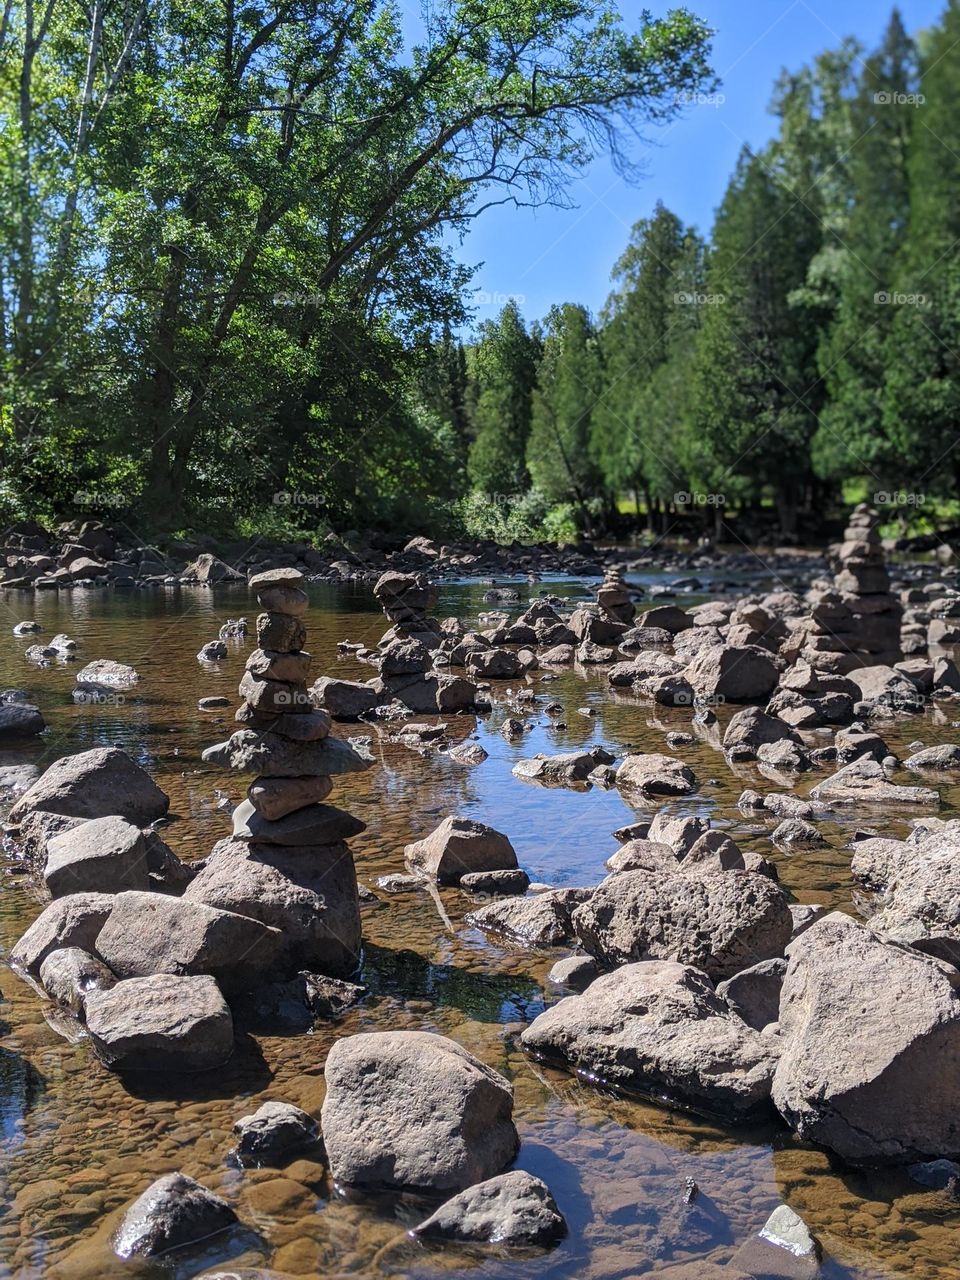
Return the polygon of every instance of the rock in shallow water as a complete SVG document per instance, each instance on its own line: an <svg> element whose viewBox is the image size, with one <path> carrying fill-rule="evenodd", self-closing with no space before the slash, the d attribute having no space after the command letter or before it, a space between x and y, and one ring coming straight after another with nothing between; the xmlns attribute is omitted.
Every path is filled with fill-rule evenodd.
<svg viewBox="0 0 960 1280"><path fill-rule="evenodd" d="M537 1017L521 1036L522 1046L534 1054L563 1061L588 1078L648 1094L674 1105L740 1118L761 1109L768 1100L777 1057L772 1044L743 1022L716 993L706 975L692 967L664 960L627 965L594 981L581 995L567 997Z"/></svg>
<svg viewBox="0 0 960 1280"><path fill-rule="evenodd" d="M233 1124L234 1132L238 1134L237 1154L244 1163L263 1165L275 1164L291 1153L312 1145L319 1137L319 1125L309 1114L292 1104L276 1101L267 1101L251 1114L242 1117Z"/></svg>
<svg viewBox="0 0 960 1280"><path fill-rule="evenodd" d="M466 923L490 932L503 935L514 942L543 947L568 944L575 940L571 917L574 909L593 892L587 889L562 889L538 893L531 897L514 897L485 905L466 917Z"/></svg>
<svg viewBox="0 0 960 1280"><path fill-rule="evenodd" d="M127 1210L115 1238L115 1251L122 1259L137 1256L153 1257L182 1246L195 1243L226 1230L237 1222L236 1214L226 1202L193 1179L180 1172L175 1172L156 1179Z"/></svg>
<svg viewBox="0 0 960 1280"><path fill-rule="evenodd" d="M458 1191L499 1173L515 1156L520 1142L512 1119L513 1095L510 1083L455 1042L430 1032L368 1032L339 1039L330 1050L324 1069L327 1090L321 1114L323 1136L332 1175L339 1182L359 1186L415 1190Z"/></svg>
<svg viewBox="0 0 960 1280"><path fill-rule="evenodd" d="M445 819L424 839L407 845L404 850L405 862L411 871L442 884L457 884L465 873L507 870L516 870L518 866L516 855L512 845L506 836L483 823L451 815Z"/></svg>
<svg viewBox="0 0 960 1280"><path fill-rule="evenodd" d="M85 1003L87 1029L98 1059L115 1071L197 1072L220 1067L230 1059L234 1047L232 1015L214 979L206 976L187 977L165 973L123 981L108 989L88 992Z"/></svg>
<svg viewBox="0 0 960 1280"><path fill-rule="evenodd" d="M97 818L117 813L136 826L146 826L165 815L169 807L169 800L145 771L135 764L128 754L119 748L97 748L55 761L39 779L18 801L10 812L10 821L15 824L32 811L39 810L82 818Z"/></svg>
<svg viewBox="0 0 960 1280"><path fill-rule="evenodd" d="M79 892L94 892L115 893L125 890L146 890L150 888L146 838L139 828L116 815L81 823L78 827L52 839L48 842L44 878L52 896L56 898Z"/></svg>
<svg viewBox="0 0 960 1280"><path fill-rule="evenodd" d="M548 1187L543 1181L524 1171L513 1171L486 1180L454 1196L410 1232L412 1236L489 1243L545 1246L567 1235L567 1226Z"/></svg>
<svg viewBox="0 0 960 1280"><path fill-rule="evenodd" d="M79 947L66 947L51 951L40 967L40 982L50 998L83 1019L87 997L93 991L110 989L116 984L117 978L99 959Z"/></svg>

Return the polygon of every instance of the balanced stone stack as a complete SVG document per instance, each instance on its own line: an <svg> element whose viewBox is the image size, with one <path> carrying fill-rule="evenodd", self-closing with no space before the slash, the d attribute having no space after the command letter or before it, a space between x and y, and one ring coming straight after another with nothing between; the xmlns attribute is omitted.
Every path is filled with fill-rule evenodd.
<svg viewBox="0 0 960 1280"><path fill-rule="evenodd" d="M257 574L249 582L265 612L256 619L259 647L249 656L240 689L243 702L235 718L244 727L203 753L203 760L254 776L245 799L233 813L233 836L217 845L184 896L254 917L281 929L286 938L288 967L341 976L356 969L360 948L359 902L355 866L345 841L365 828L364 822L325 802L332 789L334 776L365 770L372 763L347 742L330 736L331 714L312 703L307 686L311 657L304 649L307 600L299 571L279 568Z"/></svg>
<svg viewBox="0 0 960 1280"><path fill-rule="evenodd" d="M424 574L413 575L389 571L379 578L373 589L375 597L393 626L380 641L384 644L395 638L416 638L431 649L436 648L443 636L435 620L426 615L437 603L437 589Z"/></svg>
<svg viewBox="0 0 960 1280"><path fill-rule="evenodd" d="M890 581L878 528L880 521L878 513L866 504L860 504L853 511L838 554L840 568L835 578L835 584L852 614L857 635L857 654L866 665L889 664L901 660L900 632L902 621L902 606L890 590Z"/></svg>
<svg viewBox="0 0 960 1280"><path fill-rule="evenodd" d="M619 568L611 567L607 571L597 593L598 604L603 615L616 622L632 624L636 611L627 585Z"/></svg>

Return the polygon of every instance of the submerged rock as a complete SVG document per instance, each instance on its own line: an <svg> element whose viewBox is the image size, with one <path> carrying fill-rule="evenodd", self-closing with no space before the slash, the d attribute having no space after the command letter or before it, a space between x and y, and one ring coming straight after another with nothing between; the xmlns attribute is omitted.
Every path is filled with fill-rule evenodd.
<svg viewBox="0 0 960 1280"><path fill-rule="evenodd" d="M238 1135L237 1154L244 1163L263 1165L277 1164L293 1152L304 1149L316 1142L319 1135L319 1124L306 1112L292 1104L276 1101L266 1101L254 1112L241 1118L234 1123L234 1132Z"/></svg>
<svg viewBox="0 0 960 1280"><path fill-rule="evenodd" d="M357 1034L336 1040L328 1055L324 1071L327 1091L320 1118L332 1176L339 1182L357 1186L456 1192L499 1173L516 1155L520 1141L512 1119L513 1095L510 1083L455 1042L427 1032L397 1031Z"/></svg>
<svg viewBox="0 0 960 1280"><path fill-rule="evenodd" d="M697 788L696 776L691 768L681 761L664 754L629 754L622 762L616 774L616 784L620 790L628 793L638 793L645 798L660 796L687 795Z"/></svg>
<svg viewBox="0 0 960 1280"><path fill-rule="evenodd" d="M524 1171L513 1171L483 1181L452 1197L410 1232L411 1236L510 1245L549 1245L567 1234L567 1226L548 1187L543 1181Z"/></svg>
<svg viewBox="0 0 960 1280"><path fill-rule="evenodd" d="M563 889L538 893L529 897L512 897L486 905L466 917L466 923L496 934L501 934L515 942L541 947L563 945L574 941L572 914L575 907L590 896L592 890Z"/></svg>

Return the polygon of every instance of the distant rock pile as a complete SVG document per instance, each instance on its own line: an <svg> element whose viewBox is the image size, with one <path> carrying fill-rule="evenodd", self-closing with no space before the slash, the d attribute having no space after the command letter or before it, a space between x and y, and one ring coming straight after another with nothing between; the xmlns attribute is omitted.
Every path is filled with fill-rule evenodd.
<svg viewBox="0 0 960 1280"><path fill-rule="evenodd" d="M880 515L865 504L860 504L853 511L839 551L840 569L835 578L835 583L852 615L857 638L856 650L866 665L889 664L901 660L900 631L902 620L902 606L890 590L890 579L878 530Z"/></svg>
<svg viewBox="0 0 960 1280"><path fill-rule="evenodd" d="M631 598L630 591L619 567L614 566L607 569L605 576L597 592L597 601L602 614L613 621L630 625L634 619L636 610Z"/></svg>

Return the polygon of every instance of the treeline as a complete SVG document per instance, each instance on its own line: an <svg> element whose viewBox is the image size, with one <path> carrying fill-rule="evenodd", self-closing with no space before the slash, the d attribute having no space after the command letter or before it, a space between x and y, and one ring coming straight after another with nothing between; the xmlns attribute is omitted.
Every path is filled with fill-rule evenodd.
<svg viewBox="0 0 960 1280"><path fill-rule="evenodd" d="M707 241L663 205L636 226L614 272L612 293L597 320L576 303L562 306L527 331L515 304L480 326L477 344L462 352L446 340L433 351L429 404L457 438L474 496L466 514L489 524L547 517L548 528L609 526L623 507L644 511L652 527L664 531L679 514L699 506L707 519L763 510L789 535L806 516L809 526L841 498L845 485L900 510L960 493L960 4L952 0L939 24L914 41L894 10L880 48L869 53L852 39L775 85L772 108L780 125L773 141L761 151L743 150Z"/></svg>

